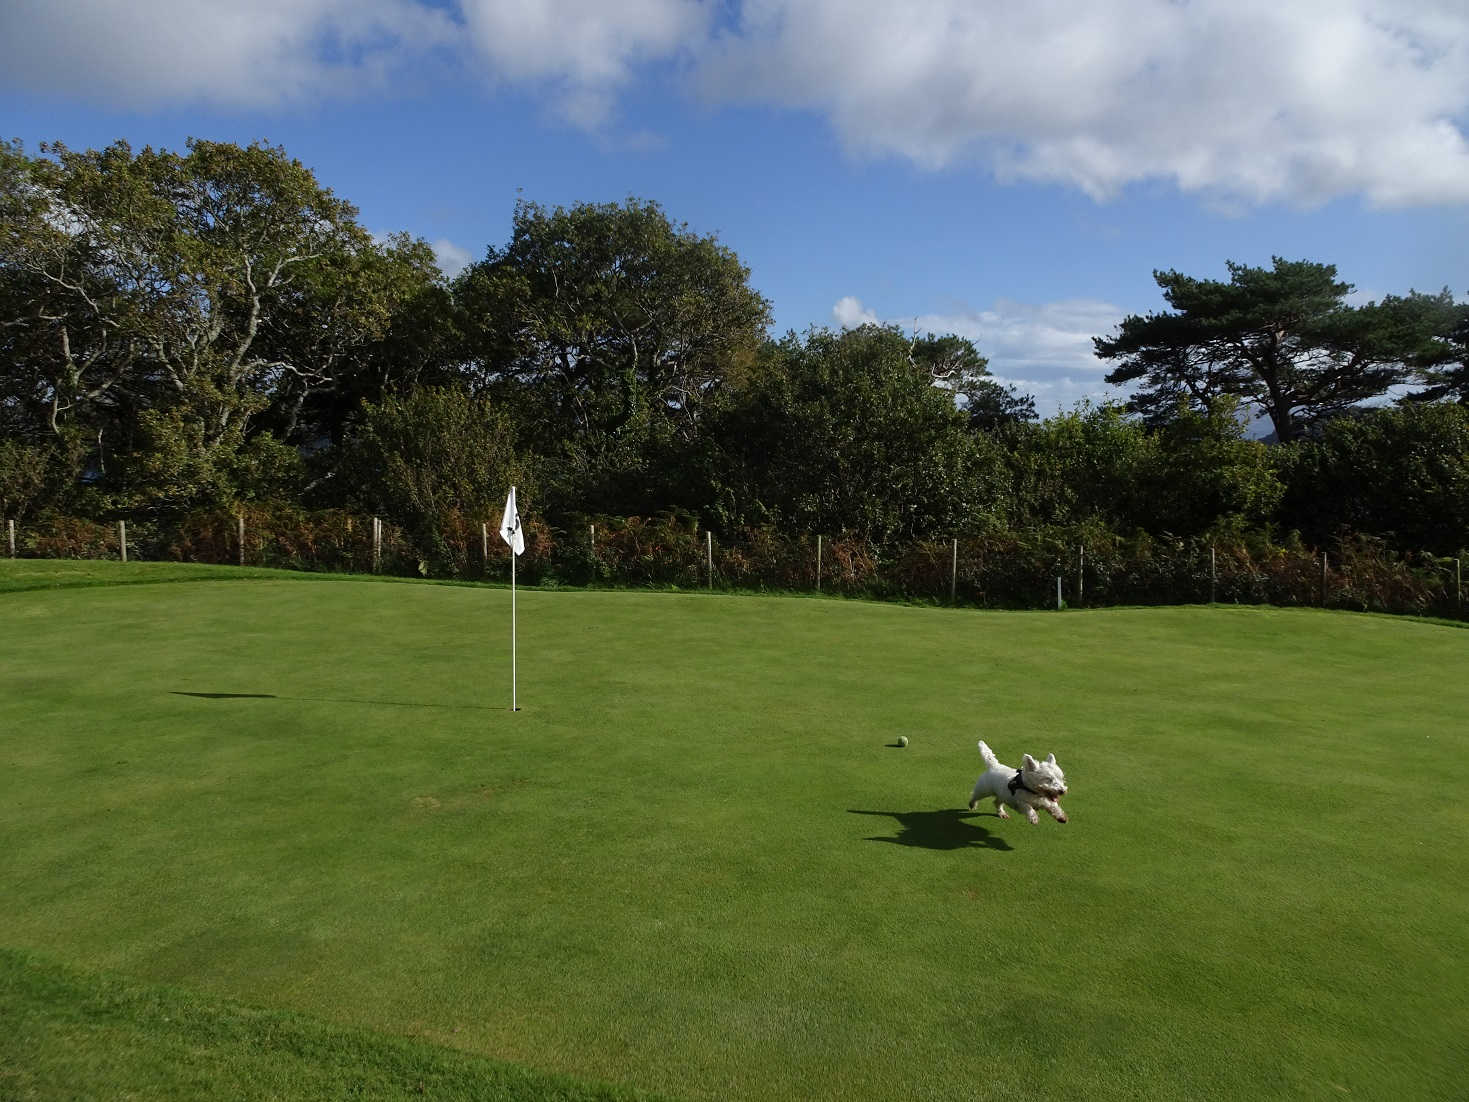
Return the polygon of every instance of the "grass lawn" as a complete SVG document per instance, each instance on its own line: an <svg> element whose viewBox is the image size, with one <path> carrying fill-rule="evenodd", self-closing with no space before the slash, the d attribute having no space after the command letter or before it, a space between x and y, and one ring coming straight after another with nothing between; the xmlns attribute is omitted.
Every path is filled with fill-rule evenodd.
<svg viewBox="0 0 1469 1102"><path fill-rule="evenodd" d="M95 585L180 575L156 564L93 564L75 588L35 588L50 565L0 562L0 1097L196 1097L207 1064L211 1094L254 1098L430 1093L440 1097L603 1097L599 1083L683 1098L1169 1099L1191 1097L1462 1098L1469 1059L1469 631L1414 621L1302 610L1195 608L1006 614L751 596L520 590L519 714L510 712L508 590L212 570L172 584ZM1066 827L965 810L983 736L1005 761L1055 751L1071 785Z"/></svg>

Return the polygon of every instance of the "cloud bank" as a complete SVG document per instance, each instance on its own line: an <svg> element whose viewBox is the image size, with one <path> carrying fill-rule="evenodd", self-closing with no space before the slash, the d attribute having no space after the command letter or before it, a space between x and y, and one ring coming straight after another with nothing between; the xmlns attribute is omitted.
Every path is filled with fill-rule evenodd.
<svg viewBox="0 0 1469 1102"><path fill-rule="evenodd" d="M416 0L11 0L0 10L0 68L10 84L140 105L193 100L242 107L293 107L328 97L370 94L447 67L461 77L530 94L576 126L595 131L616 119L618 98L640 82L678 71L693 94L712 105L757 104L821 116L856 156L897 156L930 168L973 167L1007 181L1040 181L1076 188L1102 201L1139 182L1162 181L1214 203L1314 205L1348 195L1386 206L1469 202L1469 6L1461 0L1051 0L1030 4L977 4L969 0L589 0L463 0L447 5Z"/></svg>

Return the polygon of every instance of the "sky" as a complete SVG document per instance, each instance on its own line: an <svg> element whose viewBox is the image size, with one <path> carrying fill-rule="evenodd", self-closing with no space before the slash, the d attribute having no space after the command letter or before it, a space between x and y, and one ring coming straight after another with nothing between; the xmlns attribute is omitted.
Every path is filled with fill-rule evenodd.
<svg viewBox="0 0 1469 1102"><path fill-rule="evenodd" d="M360 223L377 233L404 231L431 242L449 275L508 240L518 197L551 206L650 198L696 234L714 234L749 266L751 284L773 303L773 333L875 322L972 338L999 379L1035 396L1041 415L1119 396L1091 348L1128 314L1165 310L1153 270L1227 280L1227 261L1267 267L1274 256L1335 264L1360 301L1413 291L1469 293L1469 0L649 0L5 0L0 6L0 137L94 149L116 141L182 150L188 138L280 145L360 210Z"/></svg>

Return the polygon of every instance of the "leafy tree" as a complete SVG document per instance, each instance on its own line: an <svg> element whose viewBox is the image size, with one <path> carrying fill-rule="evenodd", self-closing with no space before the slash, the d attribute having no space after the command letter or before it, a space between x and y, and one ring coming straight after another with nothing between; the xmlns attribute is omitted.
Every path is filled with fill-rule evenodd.
<svg viewBox="0 0 1469 1102"><path fill-rule="evenodd" d="M1006 512L1012 525L1020 527L1076 524L1098 519L1112 526L1133 527L1148 508L1148 496L1159 466L1158 441L1140 420L1128 416L1122 407L1113 403L1098 405L1084 403L1036 425L1024 425L1007 436L1007 462L1010 469L1009 492Z"/></svg>
<svg viewBox="0 0 1469 1102"><path fill-rule="evenodd" d="M1382 537L1398 548L1450 554L1469 548L1469 407L1451 403L1403 403L1397 406L1371 408L1329 422L1318 437L1280 450L1277 460L1286 490L1280 509L1281 523L1300 530L1307 540L1324 545L1347 531Z"/></svg>
<svg viewBox="0 0 1469 1102"><path fill-rule="evenodd" d="M1037 417L1034 396L1021 393L1013 385L1005 386L992 379L978 379L968 384L962 393L964 401L963 407L972 430L992 433L1014 426L1036 421Z"/></svg>
<svg viewBox="0 0 1469 1102"><path fill-rule="evenodd" d="M323 501L392 517L409 530L416 545L438 563L453 555L444 534L472 519L472 529L498 516L509 484L519 484L522 512L536 497L535 480L517 455L514 445L515 433L509 415L484 398L473 398L461 388L423 387L402 395L390 394L379 403L364 403L342 444L324 458L331 463L329 476L321 480L318 496Z"/></svg>
<svg viewBox="0 0 1469 1102"><path fill-rule="evenodd" d="M491 395L517 409L517 421L540 452L565 458L558 467L570 477L577 471L628 483L615 472L638 469L647 443L674 437L687 443L698 435L702 414L713 395L752 364L769 320L769 303L748 286L749 272L729 248L670 221L658 204L630 199L624 204L584 204L551 210L530 202L517 203L510 242L465 271L455 289L465 331L466 355ZM635 498L597 502L607 508L649 505ZM590 495L615 492L614 485L585 487ZM573 482L561 496L588 496Z"/></svg>
<svg viewBox="0 0 1469 1102"><path fill-rule="evenodd" d="M926 368L934 380L951 391L967 413L971 429L982 431L993 431L1004 426L1036 419L1034 397L1017 392L1013 386L1005 387L990 377L987 360L968 339L952 334L936 336L930 334L913 340L910 354L915 363Z"/></svg>
<svg viewBox="0 0 1469 1102"><path fill-rule="evenodd" d="M24 357L6 396L28 407L24 420L60 435L68 424L97 441L91 467L103 477L122 470L135 478L123 491L145 501L161 477L169 484L160 501L193 484L210 498L240 476L216 477L232 464L225 452L243 446L274 402L281 407L273 425L289 435L304 396L356 362L354 353L386 333L398 302L437 273L422 260L426 247L402 241L379 248L355 222L356 209L321 186L310 171L277 148L191 140L183 155L117 143L102 150L75 152L58 143L42 146L43 157L30 158L15 144L0 149L0 320ZM109 440L113 451L157 444L153 459L114 465L106 456ZM170 456L181 466L172 481L159 466Z"/></svg>
<svg viewBox="0 0 1469 1102"><path fill-rule="evenodd" d="M853 534L880 542L919 536L959 534L977 524L994 499L980 445L965 429L965 418L946 389L935 385L930 368L911 354L910 341L896 328L869 325L838 333L814 328L801 337L793 333L768 348L764 370L750 380L724 413L714 434L710 495L722 527L768 522L803 531Z"/></svg>
<svg viewBox="0 0 1469 1102"><path fill-rule="evenodd" d="M1245 438L1245 420L1234 397L1225 396L1215 399L1204 412L1183 406L1167 423L1153 431L1157 442L1157 466L1147 481L1133 523L1151 532L1187 536L1202 535L1217 529L1258 529L1269 525L1284 492L1266 444Z"/></svg>
<svg viewBox="0 0 1469 1102"><path fill-rule="evenodd" d="M1423 374L1424 380L1428 385L1425 389L1409 396L1414 401L1429 401L1450 400L1469 407L1469 303L1457 306L1452 326L1445 335L1448 351L1437 363L1426 365Z"/></svg>
<svg viewBox="0 0 1469 1102"><path fill-rule="evenodd" d="M1229 262L1230 282L1194 279L1172 270L1153 274L1174 313L1126 316L1114 337L1093 339L1097 356L1121 363L1105 377L1113 385L1144 381L1128 406L1153 424L1167 419L1181 402L1201 411L1219 395L1233 395L1260 407L1270 418L1280 442L1294 441L1306 429L1410 379L1414 368L1441 360L1449 350L1438 337L1453 306L1448 291L1434 297L1415 293L1353 308L1344 303L1353 286L1337 279L1335 266L1274 258L1271 270Z"/></svg>

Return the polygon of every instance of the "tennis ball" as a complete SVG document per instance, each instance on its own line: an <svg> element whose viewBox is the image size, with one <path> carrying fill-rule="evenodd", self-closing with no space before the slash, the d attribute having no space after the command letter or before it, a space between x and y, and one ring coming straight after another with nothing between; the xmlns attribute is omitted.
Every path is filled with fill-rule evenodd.
<svg viewBox="0 0 1469 1102"><path fill-rule="evenodd" d="M901 747L906 747L908 744L908 740L907 736L899 736L898 741L898 745Z"/></svg>

